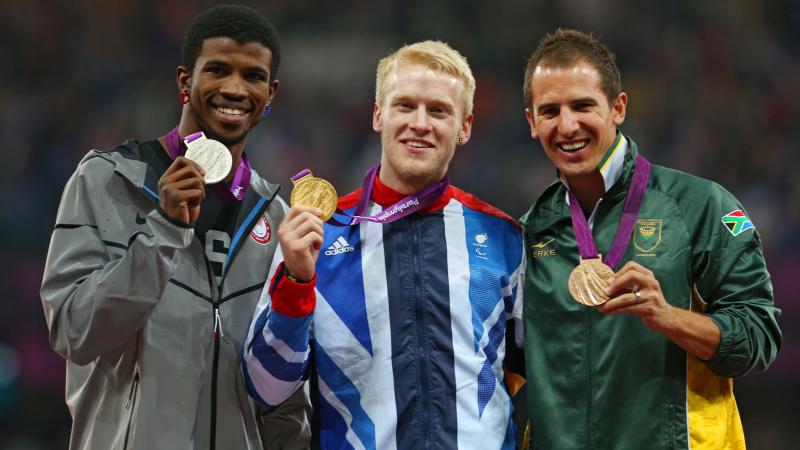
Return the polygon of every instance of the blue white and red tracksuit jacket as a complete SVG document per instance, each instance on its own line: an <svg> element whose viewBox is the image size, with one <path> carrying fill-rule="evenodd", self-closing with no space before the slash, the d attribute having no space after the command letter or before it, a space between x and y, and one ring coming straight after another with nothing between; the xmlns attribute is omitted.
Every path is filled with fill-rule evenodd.
<svg viewBox="0 0 800 450"><path fill-rule="evenodd" d="M284 276L279 248L272 265L270 286L261 294L244 351L243 370L250 394L265 405L278 405L300 386L309 362L309 340L313 341L318 380L321 421L320 442L323 449L513 449L515 445L511 401L503 381L506 321L515 320L515 345L521 345L522 277L524 273L523 238L514 221L499 210L450 185L440 199L423 210L386 225L366 221L351 227L324 226L324 241L316 267L315 283L296 283ZM377 179L366 214L373 215L404 197L385 186ZM352 213L361 193L360 189L338 200L340 209Z"/></svg>

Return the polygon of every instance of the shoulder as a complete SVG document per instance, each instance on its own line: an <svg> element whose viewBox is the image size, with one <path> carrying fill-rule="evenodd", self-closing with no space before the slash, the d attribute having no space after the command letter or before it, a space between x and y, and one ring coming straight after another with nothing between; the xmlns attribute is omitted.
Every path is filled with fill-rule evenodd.
<svg viewBox="0 0 800 450"><path fill-rule="evenodd" d="M699 249L709 249L729 247L744 248L760 241L754 225L744 207L734 195L718 183L676 170L653 165L653 174L646 196L653 192L661 196L661 201L657 199L653 201L672 202L678 210L692 240Z"/></svg>
<svg viewBox="0 0 800 450"><path fill-rule="evenodd" d="M450 190L453 198L464 206L472 210L485 215L499 219L511 225L518 230L521 229L517 221L501 210L469 193L451 185Z"/></svg>
<svg viewBox="0 0 800 450"><path fill-rule="evenodd" d="M85 180L90 180L106 179L112 176L114 172L121 168L140 165L143 169L144 164L140 157L139 148L142 143L134 139L128 139L119 145L108 149L93 149L88 151L84 156L79 163L75 173L75 177Z"/></svg>
<svg viewBox="0 0 800 450"><path fill-rule="evenodd" d="M563 184L556 178L534 202L528 210L520 219L521 226L525 229L538 229L548 223L552 223L555 217L561 217L561 212L566 206L564 199L565 193Z"/></svg>
<svg viewBox="0 0 800 450"><path fill-rule="evenodd" d="M710 214L725 213L730 211L721 211L727 208L739 208L740 204L733 194L716 182L677 170L660 166L654 165L651 180L648 188L650 192L657 192L675 203L684 214L691 216L705 211Z"/></svg>
<svg viewBox="0 0 800 450"><path fill-rule="evenodd" d="M260 195L269 199L274 197L275 203L281 205L284 209L288 209L288 207L283 199L278 194L282 187L280 184L272 183L260 176L255 169L251 169L251 175L250 186Z"/></svg>

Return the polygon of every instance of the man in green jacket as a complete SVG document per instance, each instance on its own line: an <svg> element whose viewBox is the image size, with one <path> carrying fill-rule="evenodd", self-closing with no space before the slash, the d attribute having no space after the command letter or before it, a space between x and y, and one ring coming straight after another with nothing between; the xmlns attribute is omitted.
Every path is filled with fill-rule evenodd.
<svg viewBox="0 0 800 450"><path fill-rule="evenodd" d="M524 87L526 114L533 135L558 170L559 180L549 187L521 219L525 232L528 262L524 306L526 364L533 447L547 449L736 449L746 445L732 389L732 378L766 369L776 356L781 342L770 279L762 253L759 235L739 202L722 187L710 181L648 163L631 139L618 131L625 118L628 96L621 90L620 75L612 53L597 39L578 31L560 29L544 37L528 61Z"/></svg>

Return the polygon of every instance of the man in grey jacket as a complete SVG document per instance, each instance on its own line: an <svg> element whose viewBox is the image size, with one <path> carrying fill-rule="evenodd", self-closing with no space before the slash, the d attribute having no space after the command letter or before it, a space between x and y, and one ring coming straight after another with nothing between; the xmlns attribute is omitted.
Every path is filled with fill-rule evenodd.
<svg viewBox="0 0 800 450"><path fill-rule="evenodd" d="M215 7L195 17L184 36L182 65L177 68L179 99L183 105L179 125L160 139L140 141L131 139L109 151L90 150L68 182L61 201L47 259L41 294L52 347L67 360L66 401L73 419L70 449L214 449L307 448L309 439L308 398L304 390L273 410L260 412L248 398L240 368L242 344L277 243L272 230L283 219L287 206L277 195L278 186L266 182L251 169L243 150L247 134L267 112L278 89L279 43L274 28L255 10L237 6ZM226 160L229 151L230 166L207 165L212 159ZM183 157L188 147L202 156ZM211 158L208 152L222 148L224 154Z"/></svg>

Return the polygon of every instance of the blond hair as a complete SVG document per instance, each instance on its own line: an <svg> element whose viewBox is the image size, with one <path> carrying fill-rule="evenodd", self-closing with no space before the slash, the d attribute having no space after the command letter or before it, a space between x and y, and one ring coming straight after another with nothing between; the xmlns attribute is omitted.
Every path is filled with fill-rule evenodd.
<svg viewBox="0 0 800 450"><path fill-rule="evenodd" d="M465 57L445 43L440 41L427 40L404 46L388 56L380 60L377 68L376 81L376 102L381 108L386 98L386 86L389 75L401 66L411 64L421 64L431 69L449 74L462 81L463 87L462 104L465 117L472 113L474 92L476 84L470 68Z"/></svg>

